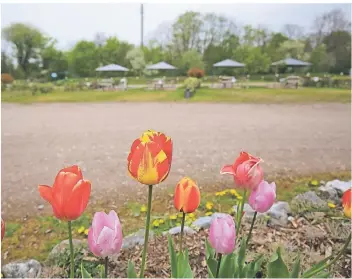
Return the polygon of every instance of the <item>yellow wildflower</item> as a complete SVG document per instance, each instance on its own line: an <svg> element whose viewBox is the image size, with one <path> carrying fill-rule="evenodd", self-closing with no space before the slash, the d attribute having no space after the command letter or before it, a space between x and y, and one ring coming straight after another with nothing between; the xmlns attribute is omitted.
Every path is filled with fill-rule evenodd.
<svg viewBox="0 0 352 279"><path fill-rule="evenodd" d="M313 186L318 186L319 184L320 183L316 180L313 180L309 183Z"/></svg>
<svg viewBox="0 0 352 279"><path fill-rule="evenodd" d="M140 212L145 213L143 212L147 212L147 208L144 204L140 209Z"/></svg>
<svg viewBox="0 0 352 279"><path fill-rule="evenodd" d="M238 197L237 195L237 199L242 200L243 198L243 197L239 195Z"/></svg>
<svg viewBox="0 0 352 279"><path fill-rule="evenodd" d="M159 219L159 224L163 224L164 222L164 220L163 219Z"/></svg>
<svg viewBox="0 0 352 279"><path fill-rule="evenodd" d="M154 220L152 224L154 228L155 227L159 227L159 221L158 220Z"/></svg>
<svg viewBox="0 0 352 279"><path fill-rule="evenodd" d="M85 235L88 236L89 229L85 229L84 232Z"/></svg>
<svg viewBox="0 0 352 279"><path fill-rule="evenodd" d="M194 213L189 213L188 216L193 219L196 217Z"/></svg>
<svg viewBox="0 0 352 279"><path fill-rule="evenodd" d="M328 203L328 207L332 209L336 207L336 205L330 202Z"/></svg>
<svg viewBox="0 0 352 279"><path fill-rule="evenodd" d="M78 233L81 234L83 233L85 229L84 226L82 226L78 229Z"/></svg>
<svg viewBox="0 0 352 279"><path fill-rule="evenodd" d="M178 213L177 216L178 218L182 218L183 214L182 212Z"/></svg>
<svg viewBox="0 0 352 279"><path fill-rule="evenodd" d="M238 192L234 189L231 189L230 192L232 195L238 196Z"/></svg>
<svg viewBox="0 0 352 279"><path fill-rule="evenodd" d="M206 216L210 216L214 213L212 212L206 212L205 214Z"/></svg>
<svg viewBox="0 0 352 279"><path fill-rule="evenodd" d="M212 209L214 204L211 202L207 202L206 204L206 208L207 210L211 210Z"/></svg>
<svg viewBox="0 0 352 279"><path fill-rule="evenodd" d="M178 219L177 218L177 216L175 215L171 215L170 214L169 219L174 220Z"/></svg>

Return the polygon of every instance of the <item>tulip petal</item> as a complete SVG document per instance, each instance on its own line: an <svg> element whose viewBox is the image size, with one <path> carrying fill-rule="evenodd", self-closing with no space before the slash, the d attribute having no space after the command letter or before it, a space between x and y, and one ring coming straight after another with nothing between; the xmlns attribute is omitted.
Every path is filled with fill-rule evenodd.
<svg viewBox="0 0 352 279"><path fill-rule="evenodd" d="M197 184L190 184L188 188L185 191L184 195L185 199L183 207L183 212L188 213L194 212L198 207L200 203L200 193L199 188L195 185Z"/></svg>
<svg viewBox="0 0 352 279"><path fill-rule="evenodd" d="M69 220L74 220L81 216L81 215L85 209L88 203L91 191L91 185L90 181L84 180L80 180L74 187L68 201L65 203L65 207L64 209L65 215L68 219Z"/></svg>
<svg viewBox="0 0 352 279"><path fill-rule="evenodd" d="M62 172L67 172L76 174L78 176L79 180L83 179L83 176L81 170L77 165L75 165L61 169L59 173Z"/></svg>
<svg viewBox="0 0 352 279"><path fill-rule="evenodd" d="M71 195L72 190L79 180L79 176L73 173L69 172L59 172L59 173L56 177L54 184L52 188L52 196L56 203L58 208L62 208L65 203L67 202Z"/></svg>
<svg viewBox="0 0 352 279"><path fill-rule="evenodd" d="M235 172L233 166L234 165L226 165L220 170L220 174L227 174L234 175L235 177Z"/></svg>
<svg viewBox="0 0 352 279"><path fill-rule="evenodd" d="M111 255L111 250L112 252L114 247L113 245L115 241L114 240L115 234L114 230L111 229L105 226L104 227L100 233L98 239L97 238L97 243L99 246L101 253L102 256L104 257L108 255Z"/></svg>
<svg viewBox="0 0 352 279"><path fill-rule="evenodd" d="M97 244L93 235L93 229L94 228L90 227L88 233L88 243L90 251L96 256L99 257L101 256L101 252L98 245Z"/></svg>
<svg viewBox="0 0 352 279"><path fill-rule="evenodd" d="M174 204L175 208L179 211L181 211L182 208L184 203L184 189L181 184L177 184L176 188L175 189L174 200Z"/></svg>
<svg viewBox="0 0 352 279"><path fill-rule="evenodd" d="M39 192L41 197L50 203L52 203L52 188L50 186L44 185L39 185L38 188Z"/></svg>

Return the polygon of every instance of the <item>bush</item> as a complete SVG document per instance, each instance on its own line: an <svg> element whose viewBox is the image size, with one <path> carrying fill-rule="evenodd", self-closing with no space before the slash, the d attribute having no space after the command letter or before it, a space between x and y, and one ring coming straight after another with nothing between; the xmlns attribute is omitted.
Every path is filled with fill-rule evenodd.
<svg viewBox="0 0 352 279"><path fill-rule="evenodd" d="M204 70L197 68L192 68L188 71L188 75L189 77L200 78L204 77L205 73Z"/></svg>
<svg viewBox="0 0 352 279"><path fill-rule="evenodd" d="M194 77L191 77L187 78L184 82L185 88L190 90L193 94L194 93L196 89L200 87L200 80Z"/></svg>
<svg viewBox="0 0 352 279"><path fill-rule="evenodd" d="M3 73L2 75L1 73L1 82L5 84L11 84L14 80L14 79L11 75L7 73Z"/></svg>

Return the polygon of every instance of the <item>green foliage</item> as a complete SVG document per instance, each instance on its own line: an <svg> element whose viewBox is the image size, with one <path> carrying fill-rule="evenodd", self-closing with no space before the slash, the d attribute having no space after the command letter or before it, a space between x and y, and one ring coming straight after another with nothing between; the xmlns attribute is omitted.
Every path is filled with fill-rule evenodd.
<svg viewBox="0 0 352 279"><path fill-rule="evenodd" d="M134 72L138 75L142 75L141 74L146 65L145 58L144 60L144 55L143 51L139 48L134 48L127 53L126 58L130 63Z"/></svg>
<svg viewBox="0 0 352 279"><path fill-rule="evenodd" d="M87 77L95 75L95 70L99 65L99 60L97 55L98 51L96 46L93 42L85 41L79 41L74 47L72 51L69 54L69 58L70 66L75 73L80 76L85 76Z"/></svg>
<svg viewBox="0 0 352 279"><path fill-rule="evenodd" d="M135 270L134 264L133 264L130 259L128 262L127 274L127 278L137 278L137 274Z"/></svg>
<svg viewBox="0 0 352 279"><path fill-rule="evenodd" d="M268 265L268 278L289 278L289 273L288 269L281 256L280 248L278 248L276 252L273 255Z"/></svg>
<svg viewBox="0 0 352 279"><path fill-rule="evenodd" d="M170 235L168 237L168 247L170 259L171 270L172 278L193 278L193 275L192 270L189 263L189 258L188 251L186 248L185 251L180 251L176 254L174 247L173 242Z"/></svg>
<svg viewBox="0 0 352 279"><path fill-rule="evenodd" d="M15 232L19 229L21 225L17 223L6 222L5 231L5 237L12 237Z"/></svg>
<svg viewBox="0 0 352 279"><path fill-rule="evenodd" d="M184 85L187 90L188 88L191 92L195 92L196 89L200 87L200 83L199 79L192 77L187 78L184 82Z"/></svg>

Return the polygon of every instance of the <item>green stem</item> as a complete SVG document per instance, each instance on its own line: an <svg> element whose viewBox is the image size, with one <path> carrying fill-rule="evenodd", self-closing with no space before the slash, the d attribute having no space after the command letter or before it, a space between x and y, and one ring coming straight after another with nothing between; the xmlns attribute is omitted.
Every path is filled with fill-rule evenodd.
<svg viewBox="0 0 352 279"><path fill-rule="evenodd" d="M68 221L68 228L69 238L70 254L70 278L74 278L74 252L73 248L72 233L71 221Z"/></svg>
<svg viewBox="0 0 352 279"><path fill-rule="evenodd" d="M246 247L247 246L251 237L252 232L256 218L257 214L257 211L255 211L251 224L251 225L247 239L246 243Z"/></svg>
<svg viewBox="0 0 352 279"><path fill-rule="evenodd" d="M153 185L149 185L148 196L148 206L147 210L146 227L145 232L144 245L142 257L142 261L140 274L140 278L142 278L144 277L144 273L146 257L146 253L148 245L149 232L150 222L151 209L152 197L152 189Z"/></svg>
<svg viewBox="0 0 352 279"><path fill-rule="evenodd" d="M105 271L104 269L105 274L105 278L108 278L108 257L105 257Z"/></svg>
<svg viewBox="0 0 352 279"><path fill-rule="evenodd" d="M326 269L332 265L343 255L345 250L349 244L351 240L351 232L350 234L346 241L344 245L337 255L332 261L327 264L324 265L316 270L315 269L312 273L304 274L303 273L303 278L310 278L314 275L323 270Z"/></svg>
<svg viewBox="0 0 352 279"><path fill-rule="evenodd" d="M183 212L182 220L181 225L180 240L180 252L182 252L182 245L183 239L184 229L185 219L186 213Z"/></svg>
<svg viewBox="0 0 352 279"><path fill-rule="evenodd" d="M219 253L218 256L218 261L216 273L216 277L214 278L218 278L220 269L221 262L222 256L223 255Z"/></svg>
<svg viewBox="0 0 352 279"><path fill-rule="evenodd" d="M236 240L239 238L241 225L242 216L244 205L246 198L246 196L247 190L244 190L241 203L239 209L237 213L237 220L236 226L237 236L235 240L235 246L236 244Z"/></svg>

